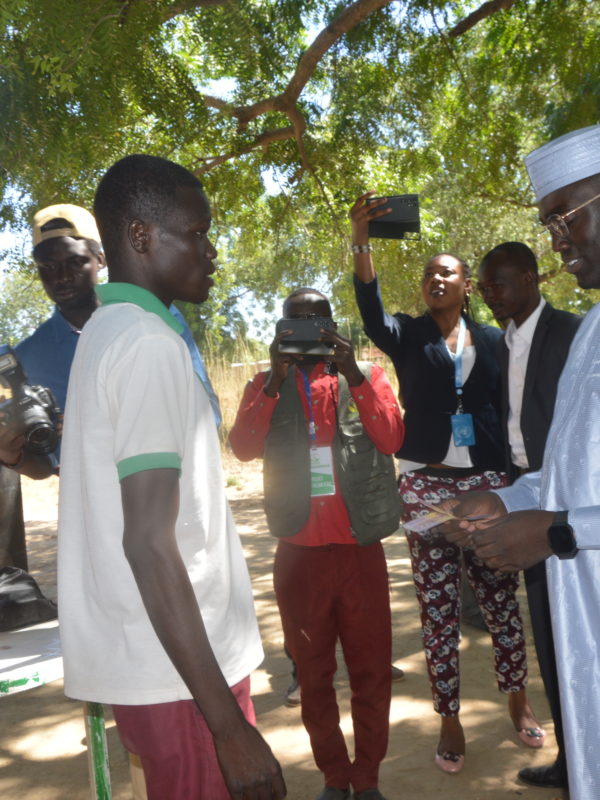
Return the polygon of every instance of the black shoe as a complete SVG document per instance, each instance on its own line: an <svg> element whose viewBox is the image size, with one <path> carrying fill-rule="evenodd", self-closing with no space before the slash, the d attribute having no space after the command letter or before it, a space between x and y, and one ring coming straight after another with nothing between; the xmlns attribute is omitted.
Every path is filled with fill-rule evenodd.
<svg viewBox="0 0 600 800"><path fill-rule="evenodd" d="M331 787L326 786L323 791L315 800L350 800L351 796L350 789L342 789Z"/></svg>
<svg viewBox="0 0 600 800"><path fill-rule="evenodd" d="M521 769L518 773L518 778L528 784L544 788L568 788L568 784L567 775L564 769L555 762L553 764L535 767L528 767Z"/></svg>
<svg viewBox="0 0 600 800"><path fill-rule="evenodd" d="M377 788L371 788L355 794L354 795L355 800L385 800L384 796L381 793Z"/></svg>

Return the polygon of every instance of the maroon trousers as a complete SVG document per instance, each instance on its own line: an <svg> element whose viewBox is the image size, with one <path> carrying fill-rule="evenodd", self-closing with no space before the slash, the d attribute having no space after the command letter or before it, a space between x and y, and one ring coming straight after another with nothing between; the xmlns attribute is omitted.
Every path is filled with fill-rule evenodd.
<svg viewBox="0 0 600 800"><path fill-rule="evenodd" d="M388 577L384 552L380 542L363 548L357 545L298 546L280 540L274 562L274 583L286 644L297 666L302 700L302 720L309 735L316 764L324 774L325 785L340 788L352 785L357 792L377 786L379 766L387 750L391 688L391 621ZM352 690L351 707L354 731L354 761L350 757L339 723L340 719L333 679L337 668L335 652L338 637L341 644Z"/></svg>
<svg viewBox="0 0 600 800"><path fill-rule="evenodd" d="M113 713L122 743L128 751L139 756L144 771L148 800L230 800L231 796L225 784L217 758L212 736L204 718L192 699L158 704L135 706L113 705ZM255 715L250 693L250 679L246 678L230 688L249 723L255 725Z"/></svg>

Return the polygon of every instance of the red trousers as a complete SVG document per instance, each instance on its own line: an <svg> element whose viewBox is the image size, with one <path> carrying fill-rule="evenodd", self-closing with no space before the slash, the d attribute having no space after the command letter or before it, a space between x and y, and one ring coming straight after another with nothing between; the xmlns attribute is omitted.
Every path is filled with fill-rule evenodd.
<svg viewBox="0 0 600 800"><path fill-rule="evenodd" d="M297 666L302 700L302 720L309 735L316 764L324 774L325 785L340 788L351 786L358 792L378 785L378 770L387 750L391 688L391 617L387 568L382 545L378 543L365 547L356 545L298 546L280 540L274 562L274 583L286 644ZM335 652L338 637L342 647L352 692L351 707L354 732L354 761L350 759L342 731L333 678L337 668Z"/></svg>
<svg viewBox="0 0 600 800"><path fill-rule="evenodd" d="M113 705L113 711L121 741L126 749L140 757L145 777L148 800L230 800L231 796L226 787L217 759L212 736L202 715L192 699L167 703L137 706ZM254 725L256 720L250 694L250 679L246 678L231 689L247 720Z"/></svg>

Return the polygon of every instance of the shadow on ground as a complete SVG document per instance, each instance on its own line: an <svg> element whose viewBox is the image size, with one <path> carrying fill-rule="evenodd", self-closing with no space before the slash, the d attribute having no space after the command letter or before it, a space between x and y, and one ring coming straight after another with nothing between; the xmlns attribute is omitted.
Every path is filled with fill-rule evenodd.
<svg viewBox="0 0 600 800"><path fill-rule="evenodd" d="M519 744L508 716L505 698L495 689L490 636L467 626L464 631L461 651L462 717L467 737L467 759L463 773L447 777L432 765L439 723L432 710L421 647L417 609L404 537L394 536L386 541L394 624L394 659L406 672L406 680L393 686L389 751L381 770L381 788L388 799L453 800L552 800L564 797L559 791L538 789L517 784L516 773L523 766L549 763L555 752L548 710L533 653L529 624L526 619L530 659L530 693L535 710L550 732L545 749L535 752ZM266 532L261 500L260 464L238 465L227 461L230 500L248 560L266 656L263 666L253 676L253 690L259 726L283 766L290 800L311 800L319 794L323 784L315 767L298 708L286 708L283 697L290 678L272 585L271 570L275 543ZM0 700L0 798L7 800L87 800L89 793L81 704L65 699L60 682ZM56 485L25 483L26 518L30 519L28 537L31 570L50 597L55 597L55 529ZM117 800L131 798L127 760L109 719L108 732L113 797ZM348 681L341 659L337 679L343 727L351 743Z"/></svg>

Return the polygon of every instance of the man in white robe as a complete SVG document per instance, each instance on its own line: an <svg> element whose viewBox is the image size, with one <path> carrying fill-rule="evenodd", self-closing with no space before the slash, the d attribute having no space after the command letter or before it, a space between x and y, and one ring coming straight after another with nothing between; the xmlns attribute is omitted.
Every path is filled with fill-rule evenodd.
<svg viewBox="0 0 600 800"><path fill-rule="evenodd" d="M495 522L462 523L446 534L448 539L473 548L488 565L504 571L516 571L546 559L549 593L563 713L571 800L598 800L600 796L600 303L589 311L575 336L559 385L552 425L547 439L542 471L523 476L512 486L494 493L471 494L453 508L457 516L488 514ZM560 137L530 154L525 161L537 196L541 221L552 234L553 249L561 255L567 271L574 274L581 289L600 289L600 126L592 126Z"/></svg>

